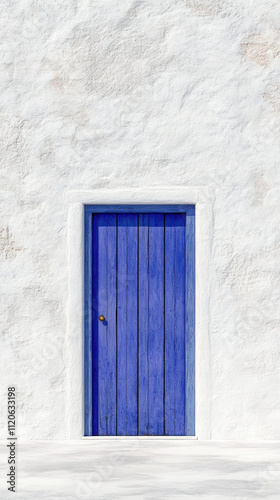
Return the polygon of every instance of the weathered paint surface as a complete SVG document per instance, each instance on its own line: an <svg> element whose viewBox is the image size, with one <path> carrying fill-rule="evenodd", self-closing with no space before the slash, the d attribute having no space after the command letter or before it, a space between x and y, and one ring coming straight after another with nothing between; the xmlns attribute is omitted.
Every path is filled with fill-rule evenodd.
<svg viewBox="0 0 280 500"><path fill-rule="evenodd" d="M93 290L85 293L84 358L85 367L84 374L85 427L84 432L86 436L182 436L195 434L195 404L194 397L195 377L194 370L189 368L195 365L194 334L192 327L194 323L194 258L195 244L191 227L194 223L195 209L193 205L181 209L182 213L173 213L171 206L162 206L168 213L158 213L155 205L151 208L134 205L133 210L126 208L127 213L94 213L94 206L85 206L85 290ZM115 210L113 205L98 210ZM87 319L92 315L92 321Z"/></svg>
<svg viewBox="0 0 280 500"><path fill-rule="evenodd" d="M278 0L177 0L89 2L85 0L15 1L3 0L0 16L0 109L1 117L0 160L1 212L0 245L1 288L0 303L1 325L1 375L0 416L5 439L6 405L6 385L13 383L18 388L19 433L22 438L63 438L73 436L69 420L72 413L79 414L80 403L67 388L67 365L71 357L67 333L67 190L108 188L117 193L119 188L200 186L210 188L212 203L211 261L210 280L204 286L209 299L209 315L211 437L215 439L280 438L280 307L279 251L280 247L280 143L280 5ZM81 338L78 331L70 344L77 346ZM71 367L72 374L79 370L78 362Z"/></svg>

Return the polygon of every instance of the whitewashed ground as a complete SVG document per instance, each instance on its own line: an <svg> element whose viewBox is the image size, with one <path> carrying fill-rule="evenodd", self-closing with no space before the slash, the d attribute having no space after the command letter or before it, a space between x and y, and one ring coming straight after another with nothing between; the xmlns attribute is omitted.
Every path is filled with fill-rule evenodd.
<svg viewBox="0 0 280 500"><path fill-rule="evenodd" d="M44 499L48 500L59 499L73 500L92 499L109 500L142 498L146 500L161 500L178 498L223 499L280 499L280 442L243 443L229 442L212 442L168 440L128 440L68 441L36 441L25 443L18 442L18 490L15 497L20 500ZM5 443L1 442L1 487L0 496L1 500L13 498L13 494L6 490L5 482L7 449Z"/></svg>

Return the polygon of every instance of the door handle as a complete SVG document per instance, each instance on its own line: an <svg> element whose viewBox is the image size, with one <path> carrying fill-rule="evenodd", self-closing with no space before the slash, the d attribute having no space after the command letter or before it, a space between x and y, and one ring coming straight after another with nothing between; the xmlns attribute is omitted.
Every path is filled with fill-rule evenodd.
<svg viewBox="0 0 280 500"><path fill-rule="evenodd" d="M104 321L105 319L106 318L102 315L100 315L99 318L100 321Z"/></svg>

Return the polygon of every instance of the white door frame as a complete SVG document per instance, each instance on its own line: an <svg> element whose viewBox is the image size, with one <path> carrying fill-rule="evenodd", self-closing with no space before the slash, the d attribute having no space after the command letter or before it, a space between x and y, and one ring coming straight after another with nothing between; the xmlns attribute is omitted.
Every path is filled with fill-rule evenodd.
<svg viewBox="0 0 280 500"><path fill-rule="evenodd" d="M84 393L83 368L84 361L83 354L83 315L84 295L83 291L84 275L83 265L84 253L84 204L176 204L180 205L195 204L196 208L196 324L195 332L196 346L196 373L195 378L196 400L196 438L201 439L211 439L211 362L209 320L209 292L210 288L209 273L210 254L213 229L213 201L208 188L202 187L181 188L176 186L168 188L151 188L99 189L88 191L67 191L67 239L68 277L67 326L65 346L66 366L66 426L68 439L78 439L83 437L84 427L83 399ZM112 439L112 438L101 437L97 439ZM181 436L174 439L187 439ZM121 436L113 439L124 439Z"/></svg>

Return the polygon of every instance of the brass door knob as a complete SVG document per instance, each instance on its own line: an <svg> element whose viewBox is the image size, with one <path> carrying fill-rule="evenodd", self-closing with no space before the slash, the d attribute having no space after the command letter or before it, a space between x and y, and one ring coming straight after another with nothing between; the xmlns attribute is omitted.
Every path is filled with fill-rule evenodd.
<svg viewBox="0 0 280 500"><path fill-rule="evenodd" d="M102 315L100 315L99 318L100 321L104 321L105 319L106 318Z"/></svg>

